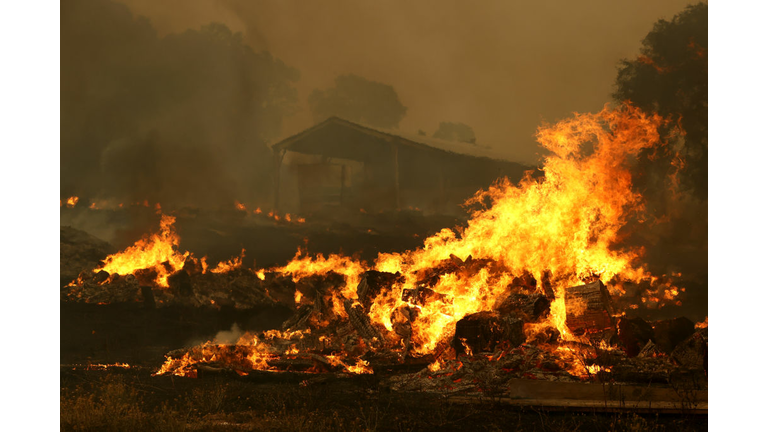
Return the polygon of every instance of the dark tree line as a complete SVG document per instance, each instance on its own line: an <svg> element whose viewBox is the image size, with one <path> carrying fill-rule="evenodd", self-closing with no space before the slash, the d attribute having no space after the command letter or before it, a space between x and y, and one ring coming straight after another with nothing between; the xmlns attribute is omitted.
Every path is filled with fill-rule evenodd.
<svg viewBox="0 0 768 432"><path fill-rule="evenodd" d="M256 53L224 25L213 24L160 38L147 19L133 16L125 5L103 0L71 0L61 4L61 190L64 196L73 194L101 198L199 205L253 198L268 191L270 183L270 152L265 143L279 135L283 118L293 112L298 98L293 83L299 79L299 72L264 52Z"/></svg>
<svg viewBox="0 0 768 432"><path fill-rule="evenodd" d="M656 112L671 120L660 132L670 140L670 146L661 154L646 153L640 163L638 171L646 189L663 188L660 180L678 170L682 187L691 190L699 199L707 199L708 99L708 8L704 2L688 7L669 21L660 19L643 40L639 56L635 59L621 61L616 82L617 89L613 97L618 101L630 101L640 108L649 112ZM674 136L679 130L683 137Z"/></svg>
<svg viewBox="0 0 768 432"><path fill-rule="evenodd" d="M61 8L61 194L87 197L208 206L212 204L263 198L271 192L271 153L266 144L281 135L283 120L297 110L298 101L295 86L300 72L265 52L255 52L223 24L213 24L160 38L148 19L134 16L127 7L109 0L69 0ZM659 113L671 120L662 132L671 143L662 153L644 154L636 166L638 185L647 196L667 189L670 176L675 172L681 187L691 191L701 200L707 197L707 7L704 3L690 6L669 21L659 20L643 41L638 58L620 61L614 97L618 101L629 101L644 110ZM316 122L334 115L379 128L397 128L407 111L392 86L349 74L336 77L333 87L313 90L307 101ZM463 123L442 122L433 137L474 144L474 130ZM677 130L684 132L682 138L674 135Z"/></svg>
<svg viewBox="0 0 768 432"><path fill-rule="evenodd" d="M316 89L310 95L308 100L315 122L320 122L332 116L337 116L354 122L387 129L397 128L401 120L405 117L407 109L400 101L396 92L392 86L374 81L352 74L338 76L334 82L334 86L325 90Z"/></svg>
<svg viewBox="0 0 768 432"><path fill-rule="evenodd" d="M700 3L688 7L670 20L659 20L644 39L638 58L620 62L614 97L618 102L631 101L634 105L648 112L656 112L669 120L659 131L667 142L666 146L641 154L634 167L635 184L645 197L646 213L630 223L626 243L641 246L645 249L644 260L655 274L671 274L678 272L684 278L681 284L687 288L681 311L693 318L706 313L707 303L708 240L707 191L708 169L708 108L707 69L708 13L706 4Z"/></svg>

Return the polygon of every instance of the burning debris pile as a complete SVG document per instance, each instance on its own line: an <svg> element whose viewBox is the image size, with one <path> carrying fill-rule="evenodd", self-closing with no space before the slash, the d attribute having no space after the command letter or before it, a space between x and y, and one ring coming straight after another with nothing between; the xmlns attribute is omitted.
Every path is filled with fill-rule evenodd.
<svg viewBox="0 0 768 432"><path fill-rule="evenodd" d="M246 271L236 259L210 270L204 260L177 252L178 238L172 230L173 218L164 215L161 232L106 260L103 267L81 277L67 288L66 298L94 302L103 291L114 297L164 301L185 299L193 304L232 302L239 308L257 301L277 301L292 304L297 311L279 330L243 335L234 346L212 342L170 353L158 373L193 377L204 371L227 369L242 374L263 371L370 373L378 369L422 370L393 380L392 388L466 388L495 385L509 378L579 379L606 376L616 379L658 379L679 368L706 369L706 328L697 330L690 321L648 323L639 318L629 319L624 313L641 303L679 302L684 289L675 287L669 279L652 275L641 262L643 249L620 247L620 231L630 218L643 215L643 197L633 190L627 160L643 149L660 145L657 129L662 121L658 116L647 116L630 105L576 117L538 130L538 140L552 154L545 159L543 178L526 177L517 187L503 180L468 201L475 209L465 228L445 229L425 240L423 248L402 253L381 254L373 264L338 255L312 257L299 253L286 267Z"/></svg>
<svg viewBox="0 0 768 432"><path fill-rule="evenodd" d="M178 248L180 239L174 228L175 216L161 215L160 228L158 232L141 239L125 250L108 256L94 269L81 271L77 277L61 289L61 301L69 301L100 304L130 302L142 302L150 307L178 304L196 307L207 306L217 307L228 306L244 309L278 303L292 306L299 301L303 284L312 283L303 280L310 276L323 275L332 271L338 273L333 281L347 281L348 289L354 290L360 274L364 271L364 264L347 257L336 255L312 257L306 256L299 250L293 260L285 266L267 270L252 270L243 267L244 250L236 257L213 266L209 265L206 257L198 258L188 251L182 252Z"/></svg>
<svg viewBox="0 0 768 432"><path fill-rule="evenodd" d="M228 261L218 263L217 267L209 267L205 257L198 259L188 252L181 253L178 249L179 238L174 229L175 217L162 214L159 232L138 241L132 246L121 252L107 256L97 268L81 272L77 278L61 290L62 301L76 301L99 304L129 302L141 302L150 307L172 304L181 304L200 307L206 305L214 306L231 305L242 309L276 302L265 289L259 276L252 271L242 269L243 254Z"/></svg>
<svg viewBox="0 0 768 432"><path fill-rule="evenodd" d="M259 371L287 371L309 373L341 373L356 374L398 370L419 372L392 376L384 384L395 390L449 392L498 390L510 379L519 378L570 381L593 379L648 383L666 383L672 373L706 373L706 328L695 330L693 322L684 318L648 323L641 319L610 315L611 301L604 285L598 280L584 285L566 288L566 329L581 336L567 339L551 324L551 302L544 294L534 292L538 283L530 276L514 279L507 295L489 310L466 315L444 330L447 335L430 350L424 350L424 340L414 329L421 311L431 302L445 300L446 295L430 289L427 281L436 275L430 273L419 288L402 290L401 295L408 306L397 308L391 314L392 330L372 322L370 315L377 294L404 280L401 275L370 270L364 273L356 289L358 301L343 300L344 315L335 312L333 302L344 285L344 278L335 272L300 279L296 293L303 293L296 314L283 324L282 330L272 330L257 334L246 333L233 345L222 345L211 342L189 349L182 349L169 353L165 363L157 373L190 377L226 370L243 375ZM455 257L444 263L442 268L470 269L474 260L467 260L459 266Z"/></svg>

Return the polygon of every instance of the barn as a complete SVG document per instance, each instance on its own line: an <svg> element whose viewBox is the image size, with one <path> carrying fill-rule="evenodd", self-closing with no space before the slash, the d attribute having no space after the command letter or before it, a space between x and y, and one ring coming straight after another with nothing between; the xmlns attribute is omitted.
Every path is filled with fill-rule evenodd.
<svg viewBox="0 0 768 432"><path fill-rule="evenodd" d="M409 134L398 131L376 129L336 117L332 117L310 128L272 145L275 168L275 208L284 211L306 214L328 210L349 209L376 212L403 209L417 209L434 214L456 214L461 212L460 204L481 188L486 188L499 178L505 176L514 182L520 180L526 172L535 168L504 159L491 149L472 144L446 141L419 134Z"/></svg>

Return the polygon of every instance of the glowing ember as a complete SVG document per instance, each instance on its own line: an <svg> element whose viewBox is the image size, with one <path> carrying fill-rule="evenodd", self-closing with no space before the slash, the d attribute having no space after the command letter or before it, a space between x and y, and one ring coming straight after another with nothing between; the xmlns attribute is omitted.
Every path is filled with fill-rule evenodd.
<svg viewBox="0 0 768 432"><path fill-rule="evenodd" d="M436 360L428 366L428 370L431 372L436 372L442 369L443 368L443 364L438 360Z"/></svg>
<svg viewBox="0 0 768 432"><path fill-rule="evenodd" d="M373 370L369 366L369 362L368 362L359 358L354 365L348 365L341 363L344 368L346 372L354 374L372 374Z"/></svg>
<svg viewBox="0 0 768 432"><path fill-rule="evenodd" d="M120 368L127 369L131 367L129 364L125 363L114 363L112 364L88 364L86 367L87 370L105 370L109 368Z"/></svg>
<svg viewBox="0 0 768 432"><path fill-rule="evenodd" d="M708 315L703 322L700 322L695 324L695 328L699 329L708 328Z"/></svg>

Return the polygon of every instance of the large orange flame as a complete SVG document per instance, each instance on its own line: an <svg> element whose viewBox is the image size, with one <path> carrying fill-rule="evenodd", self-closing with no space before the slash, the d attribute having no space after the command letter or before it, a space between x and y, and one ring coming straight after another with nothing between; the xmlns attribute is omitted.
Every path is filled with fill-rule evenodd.
<svg viewBox="0 0 768 432"><path fill-rule="evenodd" d="M177 249L179 242L179 237L174 230L175 216L161 215L160 231L138 241L132 246L121 252L108 256L103 267L93 271L105 271L122 275L131 274L140 269L154 269L157 273L156 283L162 287L168 287L167 277L182 268L190 252L180 253Z"/></svg>
<svg viewBox="0 0 768 432"><path fill-rule="evenodd" d="M641 261L642 249L621 247L620 231L630 219L644 210L642 197L633 190L628 161L642 150L659 144L658 128L663 120L657 115L647 115L627 104L615 109L607 107L595 114L579 114L553 125L544 125L537 131L537 139L550 153L544 160L542 178L528 176L516 186L504 178L488 189L478 193L466 203L476 207L465 229L445 229L426 239L422 248L402 253L380 254L373 266L375 270L401 274L399 281L378 293L367 314L386 340L399 341L393 320L403 308L417 312L409 315L411 334L409 342L411 351L417 354L435 353L439 345L452 336L457 321L472 313L494 310L494 304L508 294L515 277L529 273L535 276L539 290L551 289L554 296L547 322L533 325L536 332L547 326L557 328L563 340L577 340L566 325L565 288L596 278L606 282L614 293L622 293L622 282L656 281ZM292 276L295 281L307 276L335 272L344 276L345 284L333 295L333 313L345 319L344 300L357 301L356 287L363 271L370 269L365 263L339 255L308 257L299 252L286 266L271 270ZM277 355L261 340L247 362L249 368L263 368L267 357ZM428 301L417 301L411 296L403 296L404 290L416 288L423 284L425 274L433 274ZM481 263L470 271L433 272L447 261L469 261ZM180 360L170 360L159 372L178 373L181 363L185 368L196 361L190 357ZM197 357L215 361L222 352L207 344L197 349ZM677 290L669 285L662 297L675 298ZM359 362L346 370L365 371L368 365ZM573 356L566 346L557 348L566 357ZM262 269L259 278L265 279Z"/></svg>
<svg viewBox="0 0 768 432"><path fill-rule="evenodd" d="M659 116L648 116L630 105L611 110L607 106L598 114L577 114L572 118L538 130L537 139L551 154L544 159L544 179L525 178L518 187L503 179L488 190L479 192L468 202L475 205L490 201L490 206L475 211L467 227L458 233L447 228L426 240L422 249L399 254L381 254L376 263L376 270L402 273L406 279L401 288L415 285L418 272L431 268L452 255L493 260L505 266L508 272L492 279L490 273L484 270L472 275L447 274L431 289L443 295L425 305L419 305L420 312L413 326L418 351L429 352L451 331L456 321L469 314L490 309L514 276L527 271L536 275L540 285L545 273L550 273L556 298L551 307L552 322L565 337L570 336L565 324L564 288L579 283L587 277L597 276L606 282L616 277L637 281L647 276L643 267L637 263L641 250L619 250L614 247L619 239L619 231L631 215L643 210L641 196L632 190L632 180L627 163L629 157L659 142L657 128L662 120ZM372 307L372 318L388 329L392 329L391 312L406 303L401 299L401 289L383 292Z"/></svg>

